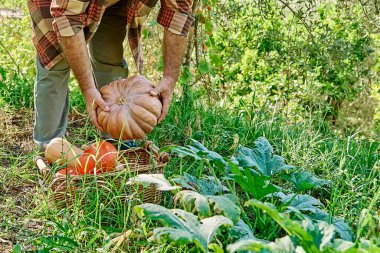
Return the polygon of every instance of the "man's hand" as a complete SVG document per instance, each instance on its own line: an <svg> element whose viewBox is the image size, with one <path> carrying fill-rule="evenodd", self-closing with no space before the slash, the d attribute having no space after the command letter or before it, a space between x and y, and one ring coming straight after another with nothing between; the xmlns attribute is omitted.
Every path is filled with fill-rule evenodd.
<svg viewBox="0 0 380 253"><path fill-rule="evenodd" d="M64 53L66 58L76 77L85 100L86 104L86 108L87 112L91 118L91 120L95 127L101 131L103 131L102 127L98 123L96 110L99 106L105 111L110 110L102 98L100 92L96 88L88 53L84 36L83 29L75 35L70 37L59 37L59 41Z"/></svg>
<svg viewBox="0 0 380 253"><path fill-rule="evenodd" d="M91 118L91 120L94 126L102 132L104 132L104 130L100 125L98 121L97 112L97 108L100 107L105 111L109 111L109 107L105 102L101 96L100 92L99 92L95 87L84 90L83 93L86 105L86 110L88 114Z"/></svg>
<svg viewBox="0 0 380 253"><path fill-rule="evenodd" d="M166 116L168 112L169 107L172 100L175 83L174 79L169 77L164 77L158 84L153 91L150 92L150 95L154 96L158 95L161 99L162 105L163 103L162 112L160 118L158 119L158 123L160 123Z"/></svg>

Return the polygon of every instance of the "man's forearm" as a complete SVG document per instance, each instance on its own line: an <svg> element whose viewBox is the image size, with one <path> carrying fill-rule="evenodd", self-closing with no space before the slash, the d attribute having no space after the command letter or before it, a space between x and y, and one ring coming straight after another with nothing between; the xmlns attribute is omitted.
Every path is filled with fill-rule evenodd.
<svg viewBox="0 0 380 253"><path fill-rule="evenodd" d="M92 70L87 49L85 40L83 30L73 36L69 37L59 37L59 41L62 48L65 56L70 66L74 73L79 84L80 88L82 92L91 88L95 88L95 82L93 77Z"/></svg>
<svg viewBox="0 0 380 253"><path fill-rule="evenodd" d="M182 36L174 34L166 29L165 28L164 35L163 51L164 67L164 78L168 78L173 79L173 85L178 81L180 69L183 60L184 54L186 47L187 37Z"/></svg>

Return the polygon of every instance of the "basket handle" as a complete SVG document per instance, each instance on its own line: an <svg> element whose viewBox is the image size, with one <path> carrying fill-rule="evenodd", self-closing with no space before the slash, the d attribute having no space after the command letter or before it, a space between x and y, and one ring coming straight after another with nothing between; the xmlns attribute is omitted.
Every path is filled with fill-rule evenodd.
<svg viewBox="0 0 380 253"><path fill-rule="evenodd" d="M34 163L37 167L38 173L41 175L45 175L51 172L48 166L46 165L45 158L44 158L40 156L35 156L33 159Z"/></svg>
<svg viewBox="0 0 380 253"><path fill-rule="evenodd" d="M150 151L159 158L161 162L166 163L169 159L170 155L168 153L164 152L163 152L159 154L159 148L151 141L147 141L147 139L144 143L144 148Z"/></svg>

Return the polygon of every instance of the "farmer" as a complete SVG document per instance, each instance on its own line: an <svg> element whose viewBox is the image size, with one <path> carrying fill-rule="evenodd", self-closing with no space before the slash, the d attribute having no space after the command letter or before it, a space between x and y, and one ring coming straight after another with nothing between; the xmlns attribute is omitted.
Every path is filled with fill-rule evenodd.
<svg viewBox="0 0 380 253"><path fill-rule="evenodd" d="M123 40L128 36L129 45L137 67L140 72L143 64L142 57L141 32L143 23L152 9L156 4L158 0L28 0L28 7L32 21L33 35L33 42L37 52L37 72L34 92L35 108L34 140L43 152L43 143L48 143L52 138L64 136L67 126L69 106L69 90L68 86L70 70L74 72L86 104L86 110L96 128L103 132L102 128L98 123L96 111L97 107L101 107L105 112L109 110L98 89L114 80L128 77L128 68L123 58ZM162 114L158 122L163 120L167 114L172 97L174 87L179 77L179 72L185 50L187 38L192 22L191 10L192 0L161 0L161 5L157 18L157 22L164 27L163 49L164 69L163 77L158 84L150 93L154 96L159 94L162 100L163 105Z"/></svg>

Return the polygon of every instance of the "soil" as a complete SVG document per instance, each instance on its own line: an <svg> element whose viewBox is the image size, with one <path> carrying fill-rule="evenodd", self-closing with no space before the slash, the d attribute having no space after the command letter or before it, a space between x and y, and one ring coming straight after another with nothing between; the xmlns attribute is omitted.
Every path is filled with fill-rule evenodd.
<svg viewBox="0 0 380 253"><path fill-rule="evenodd" d="M12 251L13 250L13 246L12 242L4 239L0 238L0 252L2 252L7 253Z"/></svg>
<svg viewBox="0 0 380 253"><path fill-rule="evenodd" d="M22 250L34 250L31 241L37 237L44 225L44 221L31 219L33 211L41 202L39 196L41 193L38 183L38 177L36 171L33 166L32 159L37 152L37 148L32 139L34 117L32 109L20 109L0 108L0 252L11 252L16 244L22 245ZM69 130L83 127L86 121L85 115L74 111L70 116Z"/></svg>

